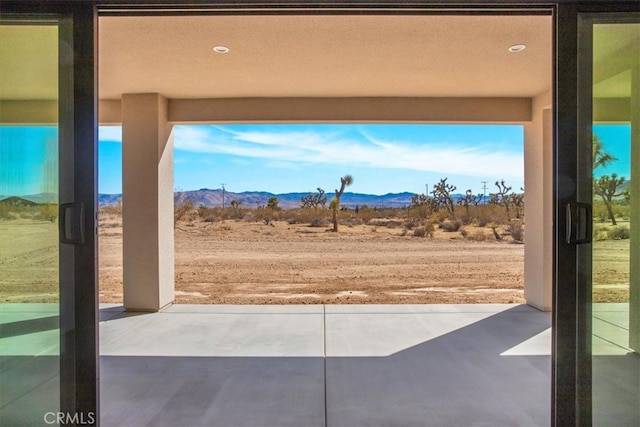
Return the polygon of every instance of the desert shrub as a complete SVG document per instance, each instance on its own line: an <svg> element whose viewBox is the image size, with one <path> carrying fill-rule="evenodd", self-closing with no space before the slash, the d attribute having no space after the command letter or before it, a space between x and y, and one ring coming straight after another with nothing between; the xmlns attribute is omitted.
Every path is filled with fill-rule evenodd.
<svg viewBox="0 0 640 427"><path fill-rule="evenodd" d="M630 237L630 231L629 227L625 226L619 225L608 230L608 235L609 239L614 240L620 240L629 239Z"/></svg>
<svg viewBox="0 0 640 427"><path fill-rule="evenodd" d="M596 241L601 241L608 240L609 236L608 227L604 226L597 226L593 228L593 240Z"/></svg>
<svg viewBox="0 0 640 427"><path fill-rule="evenodd" d="M55 222L58 217L58 206L53 204L46 204L41 207L40 211L37 215L37 218L45 220L51 222Z"/></svg>
<svg viewBox="0 0 640 427"><path fill-rule="evenodd" d="M189 212L194 208L193 203L191 200L184 199L180 199L176 196L174 196L174 226Z"/></svg>
<svg viewBox="0 0 640 427"><path fill-rule="evenodd" d="M479 226L483 227L490 223L504 224L508 222L507 216L504 207L494 204L488 203L486 204L475 207L477 211L478 225Z"/></svg>
<svg viewBox="0 0 640 427"><path fill-rule="evenodd" d="M309 222L310 227L325 227L329 225L329 223L327 219L322 217L314 217L316 218L312 218Z"/></svg>
<svg viewBox="0 0 640 427"><path fill-rule="evenodd" d="M479 227L486 227L487 225L490 221L488 219L484 218L479 218L477 221L478 228Z"/></svg>
<svg viewBox="0 0 640 427"><path fill-rule="evenodd" d="M322 218L328 215L329 211L325 209L321 208L300 208L286 211L282 214L287 216L287 222L290 224L311 224L312 221L316 221L320 218Z"/></svg>
<svg viewBox="0 0 640 427"><path fill-rule="evenodd" d="M512 237L514 241L520 242L524 241L524 229L523 224L519 221L513 221L506 227L505 231Z"/></svg>
<svg viewBox="0 0 640 427"><path fill-rule="evenodd" d="M461 235L464 239L468 239L467 238L469 234L464 228L461 228L459 231Z"/></svg>
<svg viewBox="0 0 640 427"><path fill-rule="evenodd" d="M487 240L487 236L485 232L483 230L479 229L469 236L469 239L475 241L485 241Z"/></svg>
<svg viewBox="0 0 640 427"><path fill-rule="evenodd" d="M446 232L458 232L462 225L462 221L458 220L452 220L454 221L447 220L439 223L439 228L443 229Z"/></svg>
<svg viewBox="0 0 640 427"><path fill-rule="evenodd" d="M472 217L464 215L464 216L461 217L461 222L462 220L463 225L468 225L472 224Z"/></svg>
<svg viewBox="0 0 640 427"><path fill-rule="evenodd" d="M36 213L33 212L28 210L25 210L20 213L20 218L25 219L33 219L37 216ZM40 219L39 217L38 219Z"/></svg>
<svg viewBox="0 0 640 427"><path fill-rule="evenodd" d="M377 226L382 226L390 228L394 228L398 227L402 225L401 221L393 219L381 218L373 218L367 222L368 225Z"/></svg>
<svg viewBox="0 0 640 427"><path fill-rule="evenodd" d="M120 205L116 205L112 206L103 206L99 208L99 212L100 214L117 216L121 216L122 214L122 206Z"/></svg>
<svg viewBox="0 0 640 427"><path fill-rule="evenodd" d="M365 206L359 208L357 216L364 222L362 223L368 223L371 219L376 217L376 211L372 208L369 207L365 205Z"/></svg>
<svg viewBox="0 0 640 427"><path fill-rule="evenodd" d="M204 222L211 223L215 222L219 219L214 215L209 215L203 219Z"/></svg>
<svg viewBox="0 0 640 427"><path fill-rule="evenodd" d="M215 209L213 208L207 207L203 205L200 205L197 209L197 213L200 218L204 219L208 217L215 216Z"/></svg>
<svg viewBox="0 0 640 427"><path fill-rule="evenodd" d="M603 223L608 220L608 213L606 209L606 207L603 202L594 201L593 206L593 211L592 216L593 214L594 221L599 221L597 222Z"/></svg>
<svg viewBox="0 0 640 427"><path fill-rule="evenodd" d="M421 220L413 219L408 219L408 220L404 222L403 226L408 229L410 230L416 227L422 226L425 225L425 221Z"/></svg>
<svg viewBox="0 0 640 427"><path fill-rule="evenodd" d="M277 212L273 209L265 207L260 207L254 212L254 216L256 220L261 221L268 225L273 221L277 220Z"/></svg>
<svg viewBox="0 0 640 427"><path fill-rule="evenodd" d="M341 220L340 219L340 224L345 225L349 227L357 226L358 225L362 225L363 223L361 219L356 217L351 217Z"/></svg>
<svg viewBox="0 0 640 427"><path fill-rule="evenodd" d="M404 236L403 237L407 235L408 231L409 230L405 227L404 227L400 234L400 236Z"/></svg>
<svg viewBox="0 0 640 427"><path fill-rule="evenodd" d="M11 219L12 217L12 210L10 205L6 203L0 203L0 219Z"/></svg>
<svg viewBox="0 0 640 427"><path fill-rule="evenodd" d="M239 220L244 218L246 210L248 209L238 208L240 207L235 207L230 209L230 216L232 219Z"/></svg>
<svg viewBox="0 0 640 427"><path fill-rule="evenodd" d="M413 230L413 236L416 237L427 237L431 238L433 237L434 229L433 225L425 225L427 226L422 226L418 227Z"/></svg>
<svg viewBox="0 0 640 427"><path fill-rule="evenodd" d="M413 230L413 237L425 237L427 233L426 228L427 227L418 227Z"/></svg>

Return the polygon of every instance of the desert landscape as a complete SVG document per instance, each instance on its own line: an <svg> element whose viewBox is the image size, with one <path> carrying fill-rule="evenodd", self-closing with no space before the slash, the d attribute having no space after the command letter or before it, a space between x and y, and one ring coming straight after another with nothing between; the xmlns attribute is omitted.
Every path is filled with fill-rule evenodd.
<svg viewBox="0 0 640 427"><path fill-rule="evenodd" d="M337 233L330 232L330 228L283 221L250 221L239 219L204 220L196 215L187 216L176 224L176 303L241 304L357 304L488 303L523 303L524 245L505 234L497 241L490 226L467 225L453 233L434 226L432 236L416 237L395 220L371 219L365 224L344 222ZM628 297L628 253L629 240L594 241L594 299L598 301L625 301ZM122 302L122 227L120 216L103 213L100 224L100 302Z"/></svg>
<svg viewBox="0 0 640 427"><path fill-rule="evenodd" d="M216 223L196 221L180 224L176 231L176 303L270 304L303 303L430 303L523 302L524 245L494 241L464 241L459 233L434 232L434 238L416 238L406 235L401 237L402 229L382 226L359 225L341 228L337 234L302 224L290 225L283 221L264 223L227 220ZM122 297L121 228L117 226L100 228L100 300L104 302L120 302Z"/></svg>
<svg viewBox="0 0 640 427"><path fill-rule="evenodd" d="M177 222L175 230L176 242L176 303L234 304L401 303L522 303L523 299L524 246L505 233L497 241L490 226L465 225L455 232L433 227L431 237L417 233L422 227L409 229L395 219L371 218L364 221L343 220L339 232L331 232L330 224L312 227L307 223L275 218L268 220L253 218L212 218L192 212ZM58 299L58 256L57 219L24 215L0 220L0 271L0 302L51 302ZM594 302L622 302L628 300L629 266L629 238L611 239L597 238L594 242ZM100 302L122 302L122 222L120 213L113 209L101 209L99 225L99 284ZM596 225L596 232L602 234L604 225Z"/></svg>

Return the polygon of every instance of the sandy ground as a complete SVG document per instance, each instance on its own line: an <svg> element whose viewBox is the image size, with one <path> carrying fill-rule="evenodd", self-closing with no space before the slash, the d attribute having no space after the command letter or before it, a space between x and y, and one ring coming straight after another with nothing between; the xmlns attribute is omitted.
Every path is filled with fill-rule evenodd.
<svg viewBox="0 0 640 427"><path fill-rule="evenodd" d="M58 224L45 221L36 221L27 219L17 220L0 220L0 302L54 302L58 300L59 276Z"/></svg>
<svg viewBox="0 0 640 427"><path fill-rule="evenodd" d="M523 302L523 273L524 245L489 240L482 242L463 240L460 234L437 231L433 239L401 236L401 227L343 226L338 233L327 232L323 229L277 222L272 225L234 221L212 223L198 222L180 224L176 232L176 279L177 303L368 303ZM58 243L56 222L22 220L0 221L0 302L52 302L58 299ZM629 263L629 240L594 241L594 302L620 302L628 300ZM100 222L100 302L122 302L122 230L119 218ZM469 234L476 232L468 227Z"/></svg>
<svg viewBox="0 0 640 427"><path fill-rule="evenodd" d="M593 287L593 302L628 302L629 298L629 281L630 239L623 240L613 240L597 241L593 243L593 269L592 273Z"/></svg>
<svg viewBox="0 0 640 427"><path fill-rule="evenodd" d="M438 231L433 239L401 236L402 228L375 227L364 225L349 227L343 225L338 233L327 232L325 228L313 228L306 225L290 225L285 222L276 222L271 224L226 221L215 223L196 222L180 224L176 232L176 290L178 303L230 303L239 304L272 303L467 303L494 302L523 303L523 279L524 245L490 240L483 242L463 240L461 234ZM121 276L121 229L114 225L100 230L100 299L104 302L120 302L122 297Z"/></svg>

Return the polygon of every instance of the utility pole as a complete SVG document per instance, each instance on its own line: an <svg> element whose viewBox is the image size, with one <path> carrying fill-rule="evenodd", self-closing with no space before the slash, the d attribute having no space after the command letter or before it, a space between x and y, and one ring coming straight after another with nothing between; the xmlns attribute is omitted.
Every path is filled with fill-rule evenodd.
<svg viewBox="0 0 640 427"><path fill-rule="evenodd" d="M425 188L426 192L425 191L425 196L428 196L428 184L425 184Z"/></svg>
<svg viewBox="0 0 640 427"><path fill-rule="evenodd" d="M483 205L487 203L485 202L487 186L488 181L482 181L480 182L484 185L482 186L483 192L483 196L482 203Z"/></svg>
<svg viewBox="0 0 640 427"><path fill-rule="evenodd" d="M224 210L225 204L225 183L223 183L221 184L222 188L222 207Z"/></svg>

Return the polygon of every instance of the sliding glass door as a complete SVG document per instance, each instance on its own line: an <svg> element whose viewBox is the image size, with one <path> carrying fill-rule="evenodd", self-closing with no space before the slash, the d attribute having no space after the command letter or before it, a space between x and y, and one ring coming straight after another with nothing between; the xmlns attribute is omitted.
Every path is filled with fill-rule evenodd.
<svg viewBox="0 0 640 427"><path fill-rule="evenodd" d="M557 125L556 178L557 227L556 250L556 279L554 317L554 425L640 426L640 8L637 2L606 5L569 5L558 8L563 13L558 40L559 48L578 53L574 63L570 54L564 64L561 50L558 58L559 88Z"/></svg>
<svg viewBox="0 0 640 427"><path fill-rule="evenodd" d="M586 67L591 69L591 97L590 136L592 154L593 206L593 228L591 294L590 310L591 316L592 413L594 426L640 426L640 15L625 14L624 16L597 15L585 17L582 29L585 43L590 43L591 58Z"/></svg>
<svg viewBox="0 0 640 427"><path fill-rule="evenodd" d="M95 424L97 415L96 334L95 321L95 241L93 236L94 194L93 186L95 139L92 131L82 131L93 127L95 111L90 109L79 116L73 89L84 75L75 56L81 51L74 34L82 24L78 10L48 10L37 13L4 3L0 13L0 426L30 426L58 424ZM83 12L90 23L92 8ZM94 49L90 40L85 46Z"/></svg>
<svg viewBox="0 0 640 427"><path fill-rule="evenodd" d="M55 21L32 21L26 23L15 21L0 24L0 73L3 77L0 88L2 123L0 127L0 296L0 370L0 402L2 406L0 425L42 425L46 412L60 412L60 324L59 320L60 302L58 218L59 210L59 125L58 121L59 95L58 73L59 67L59 24Z"/></svg>

